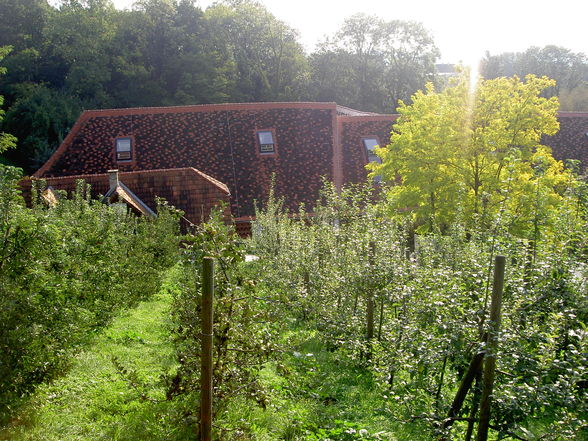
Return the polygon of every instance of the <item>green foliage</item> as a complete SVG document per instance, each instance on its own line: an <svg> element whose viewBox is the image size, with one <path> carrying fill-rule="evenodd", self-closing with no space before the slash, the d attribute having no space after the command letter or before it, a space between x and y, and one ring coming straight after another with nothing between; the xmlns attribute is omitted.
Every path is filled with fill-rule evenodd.
<svg viewBox="0 0 588 441"><path fill-rule="evenodd" d="M0 132L0 154L4 153L7 149L14 147L15 145L16 138L9 134ZM0 62L10 51L12 47L0 47ZM1 123L5 112L1 109L4 102L4 98L0 95L0 121ZM4 74L7 69L0 67L0 75Z"/></svg>
<svg viewBox="0 0 588 441"><path fill-rule="evenodd" d="M308 430L305 440L308 441L316 441L333 440L344 441L367 440L373 441L383 439L376 434L372 435L365 429L356 423L338 420L334 420L335 427L328 429L317 429L312 431Z"/></svg>
<svg viewBox="0 0 588 441"><path fill-rule="evenodd" d="M313 214L285 212L272 193L266 207L258 213L251 240L242 243L218 213L185 238L181 262L167 274L164 297L174 299L171 306L176 362L167 357L162 383L141 371L145 360L135 363L120 352L112 353L118 382L95 395L90 415L103 423L96 433L123 436L116 427L125 427L125 433L156 439L186 439L196 421L199 371L201 263L203 256L213 256L217 262L215 319L214 374L216 436L220 440L377 440L463 439L467 426L466 417L476 418L474 392L470 392L451 429L443 428L456 390L473 355L484 349L493 257L500 253L508 258L491 425L494 439L585 440L588 428L586 391L587 367L588 280L586 199L583 185L568 194L578 218L560 217L552 231L527 241L510 233L506 216L490 232L480 225L475 229L460 217L446 231L415 235L408 224L389 218L386 207L369 185L337 191L327 184ZM77 301L60 301L61 309L28 293L39 309L28 308L31 315L49 314L55 319L67 315L68 334L74 341L82 321L108 320L78 300L84 296L102 308L108 306L101 276L88 267L115 255L122 259L116 250L96 248L101 226L113 215L119 223L124 214L111 210L100 211L79 192L70 205L47 210L41 206L9 217L22 219L25 214L61 219L60 229L37 224L25 232L41 232L51 244L76 242L76 247L58 248L55 260L27 235L13 241L33 250L23 268L28 280L41 279L35 288L53 301L63 289ZM150 333L125 326L107 331L104 336L110 343L131 348L138 358L141 347L151 345ZM57 330L48 327L37 333L29 326L24 336L44 347ZM147 256L162 245L165 230L150 230ZM85 279L77 276L80 292L65 275L79 271L85 273L97 291L87 289ZM47 261L60 266L59 288L51 286ZM17 192L7 189L3 201L14 212L19 205ZM368 337L368 304L375 304L373 337ZM245 247L260 259L245 262ZM123 238L117 237L127 251L134 248ZM52 389L59 403L66 392ZM65 226L76 224L75 234L68 235ZM156 284L152 279L139 288L144 291ZM128 230L106 223L112 231ZM61 434L77 432L74 424ZM144 260L138 265L148 267L154 264Z"/></svg>
<svg viewBox="0 0 588 441"><path fill-rule="evenodd" d="M17 51L33 46L40 46L42 43L43 31L51 8L45 0L3 0L0 4L0 47L11 45Z"/></svg>
<svg viewBox="0 0 588 441"><path fill-rule="evenodd" d="M387 191L391 207L412 218L421 230L445 229L461 214L469 222L491 228L497 218L506 216L509 231L531 238L540 230L551 227L560 214L559 209L565 210L565 193L577 185L573 175L551 156L549 149L540 145L542 135L552 135L559 129L556 115L558 104L556 98L548 99L540 97L541 91L554 84L552 80L530 76L522 83L517 77L480 81L476 90L470 90L468 75L462 75L453 87L437 93L430 85L425 92L414 94L412 105L401 104L399 111L401 116L393 128L389 145L378 149L377 153L382 159L382 164L369 164L373 175L381 175L391 184Z"/></svg>
<svg viewBox="0 0 588 441"><path fill-rule="evenodd" d="M180 367L176 375L170 381L169 397L185 393L193 394L199 390L200 373L201 297L202 258L206 256L214 257L216 263L214 301L214 367L213 372L214 414L222 413L229 399L244 395L264 408L267 404L267 397L259 381L258 374L264 364L275 356L275 333L276 329L270 309L258 295L255 281L251 276L245 258L245 249L231 226L226 226L222 218L222 211L212 213L208 222L197 227L195 232L185 237L181 274L177 280L178 290L175 295L172 310L175 326L173 331Z"/></svg>
<svg viewBox="0 0 588 441"><path fill-rule="evenodd" d="M257 0L227 0L215 4L206 10L205 15L217 38L225 43L228 54L235 67L235 89L233 99L252 102L294 100L299 99L304 83L307 66L307 61L301 44L297 41L298 35L295 30L282 21L277 19Z"/></svg>
<svg viewBox="0 0 588 441"><path fill-rule="evenodd" d="M560 107L563 111L581 111L585 112L588 111L588 81L583 85L581 85L569 90L565 90L561 91L559 95Z"/></svg>
<svg viewBox="0 0 588 441"><path fill-rule="evenodd" d="M314 98L321 101L335 101L340 104L367 111L389 113L395 109L399 100L407 101L416 90L424 87L425 83L435 80L435 62L439 54L431 36L420 23L397 20L387 22L377 17L358 14L347 19L337 33L322 43L310 57L311 71L311 83L310 88Z"/></svg>
<svg viewBox="0 0 588 441"><path fill-rule="evenodd" d="M530 74L538 76L546 76L553 79L557 82L543 91L543 96L549 97L566 95L572 91L587 85L588 79L588 57L583 53L575 53L563 47L549 45L542 48L532 46L522 53L506 53L495 55L487 53L481 64L481 73L484 78L491 79L506 76L516 75L523 78ZM575 110L565 106L564 110ZM584 107L577 110L588 110Z"/></svg>
<svg viewBox="0 0 588 441"><path fill-rule="evenodd" d="M46 208L41 197L42 187L33 196L33 209L25 207L16 189L16 183L19 175L13 168L0 167L0 205L2 209L0 223L0 348L3 355L0 365L0 407L3 419L8 406L40 382L56 374L64 367L73 351L92 336L92 332L107 323L116 311L150 295L158 289L161 271L171 265L177 248L175 234L178 223L176 215L163 208L155 221L138 218L87 198L88 188L81 182L71 199L61 198L55 208Z"/></svg>
<svg viewBox="0 0 588 441"><path fill-rule="evenodd" d="M34 393L12 417L7 427L0 427L0 439L9 439L13 441L70 441L82 439L87 441L103 439L115 440L186 441L194 438L193 430L184 423L184 411L194 403L177 400L165 400L166 388L160 377L162 373L173 372L177 367L174 357L174 348L169 336L171 295L167 292L174 289L172 279L177 267L172 267L164 281L162 290L150 299L143 301L136 307L118 314L107 327L94 335L91 342L80 351L65 372L53 381L41 384Z"/></svg>
<svg viewBox="0 0 588 441"><path fill-rule="evenodd" d="M7 129L18 138L18 150L9 153L9 157L18 163L24 166L26 170L35 170L44 164L61 143L77 117L80 109L80 103L72 97L55 91L45 86L36 84L24 84L15 88L18 97L7 113L4 125Z"/></svg>
<svg viewBox="0 0 588 441"><path fill-rule="evenodd" d="M507 278L503 302L503 315L491 423L499 438L551 439L563 434L569 439L583 439L587 429L585 380L587 375L585 327L588 311L585 295L588 277L585 255L573 237L586 239L586 216L571 221L565 216L555 217L556 225L547 233L543 230L530 241L510 234L509 217L502 217L490 232L480 224L472 226L462 211L442 236L438 231L414 236L408 226L392 221L365 191L345 189L340 193L327 189L312 218L301 213L298 221L281 210L279 201L271 200L266 210L258 213L252 244L264 276L263 282L280 296L286 311L305 326L317 329L317 336L329 350L343 353L358 366L369 369L385 402L384 409L389 418L402 422L406 431L418 420L428 425L429 436L452 436L441 429L460 381L472 357L484 348L483 336L486 329L493 257L499 254L507 256ZM375 305L373 338L368 338L368 305L371 299ZM453 440L462 438L468 424L455 422ZM469 417L472 407L471 394L458 417ZM569 206L585 205L585 200L568 194Z"/></svg>
<svg viewBox="0 0 588 441"><path fill-rule="evenodd" d="M63 78L63 85L65 90L92 108L112 106L107 88L111 75L111 58L109 45L116 28L114 19L116 11L112 2L105 0L67 0L60 4L58 13L52 15L45 29L46 59L53 64L53 69L64 70L66 74Z"/></svg>

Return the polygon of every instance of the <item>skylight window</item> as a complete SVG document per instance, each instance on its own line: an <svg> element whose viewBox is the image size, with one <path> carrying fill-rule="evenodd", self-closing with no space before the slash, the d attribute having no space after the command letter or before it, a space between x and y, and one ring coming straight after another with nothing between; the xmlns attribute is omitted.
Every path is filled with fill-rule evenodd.
<svg viewBox="0 0 588 441"><path fill-rule="evenodd" d="M374 162L381 163L381 159L375 154L375 147L379 147L379 141L375 138L364 138L363 140L364 146L366 149L367 156L368 160L368 162Z"/></svg>
<svg viewBox="0 0 588 441"><path fill-rule="evenodd" d="M117 161L128 161L132 160L132 142L131 138L125 137L127 138L116 138L116 157Z"/></svg>
<svg viewBox="0 0 588 441"><path fill-rule="evenodd" d="M264 130L262 131L258 131L257 134L259 146L259 152L262 154L271 154L275 153L275 146L274 135L272 131L268 130Z"/></svg>
<svg viewBox="0 0 588 441"><path fill-rule="evenodd" d="M368 162L373 162L381 164L381 159L376 155L375 150L376 147L379 147L379 142L377 138L373 137L367 137L363 139L363 143L366 151ZM380 174L374 177L374 182L379 183L383 180Z"/></svg>

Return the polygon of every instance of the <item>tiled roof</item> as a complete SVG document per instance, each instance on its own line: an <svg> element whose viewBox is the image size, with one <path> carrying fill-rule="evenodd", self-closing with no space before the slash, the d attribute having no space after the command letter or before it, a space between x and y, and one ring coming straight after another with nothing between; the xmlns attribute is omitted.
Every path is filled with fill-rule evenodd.
<svg viewBox="0 0 588 441"><path fill-rule="evenodd" d="M311 206L316 200L321 186L321 178L334 179L334 129L336 118L336 105L332 103L245 103L159 108L116 109L84 112L70 133L54 155L34 176L39 177L103 173L112 168L128 171L183 167L194 167L228 186L231 194L231 208L235 217L254 215L254 201L264 201L268 194L271 178L275 174L276 194L285 197L289 208L296 209L301 202ZM257 130L273 130L276 138L276 154L261 155L256 139ZM114 148L117 137L130 137L133 144L132 161L116 162Z"/></svg>
<svg viewBox="0 0 588 441"><path fill-rule="evenodd" d="M172 169L188 170L192 180L198 175L208 182L207 188L223 188L221 199L230 197L230 211L235 218L246 218L253 215L255 201L263 203L268 196L271 179L274 175L276 196L284 197L288 208L295 211L302 202L310 209L318 197L323 177L332 180L339 187L346 183L364 181L367 174L365 168L367 158L363 138L375 136L383 146L388 143L392 125L399 115L385 115L359 111L331 103L298 103L247 103L202 105L174 107L97 110L84 112L57 151L34 176L49 178L64 176L82 175L90 182L95 174L105 176L107 169L121 170L121 179L142 201L148 201L128 183L124 173L142 173L142 180L152 179L147 187L157 189L160 195L187 212L191 219L200 218L191 206L202 202L194 202L181 178L176 178ZM551 147L557 159L581 159L584 170L588 165L588 113L560 112L559 117L561 128L557 135L545 138L545 143ZM131 161L117 161L115 153L116 138L132 139ZM271 132L275 141L274 154L261 153L256 134L257 130ZM168 168L165 178L147 178L149 172L161 173ZM182 207L182 198L187 198L187 208ZM208 207L212 202L207 199L203 205Z"/></svg>
<svg viewBox="0 0 588 441"><path fill-rule="evenodd" d="M364 138L376 138L382 146L389 144L392 125L399 115L371 115L373 116L351 117L338 117L338 131L342 153L342 160L343 164L342 168L343 174L342 180L346 183L356 183L365 182L367 175L365 165L368 161L367 154L363 141Z"/></svg>
<svg viewBox="0 0 588 441"><path fill-rule="evenodd" d="M225 217L230 220L230 212L228 206L230 195L228 187L194 168L179 168L173 169L148 170L119 173L120 182L153 211L157 208L156 198L163 198L170 204L183 211L185 219L192 223L199 223L202 218L207 218L212 208L218 206L222 202L226 202ZM107 172L97 174L77 175L58 177L50 177L44 178L49 186L56 190L74 191L78 180L83 180L91 186L91 192L94 197L107 194L110 189L109 178ZM20 182L26 196L31 185L31 180L27 179Z"/></svg>
<svg viewBox="0 0 588 441"><path fill-rule="evenodd" d="M588 112L559 112L558 117L560 125L560 130L553 136L544 138L544 143L552 148L553 156L558 160L573 159L580 160L582 169L588 171Z"/></svg>

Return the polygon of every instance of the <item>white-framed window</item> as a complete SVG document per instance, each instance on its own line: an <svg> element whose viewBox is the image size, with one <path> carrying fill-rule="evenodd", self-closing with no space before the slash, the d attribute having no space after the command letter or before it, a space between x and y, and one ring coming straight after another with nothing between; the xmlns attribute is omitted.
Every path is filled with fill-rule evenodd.
<svg viewBox="0 0 588 441"><path fill-rule="evenodd" d="M271 154L275 153L275 144L274 135L272 131L268 130L264 130L260 131L257 131L257 134L259 146L259 153L264 154Z"/></svg>
<svg viewBox="0 0 588 441"><path fill-rule="evenodd" d="M125 137L123 138L116 138L116 157L117 161L132 161L132 139L129 137Z"/></svg>

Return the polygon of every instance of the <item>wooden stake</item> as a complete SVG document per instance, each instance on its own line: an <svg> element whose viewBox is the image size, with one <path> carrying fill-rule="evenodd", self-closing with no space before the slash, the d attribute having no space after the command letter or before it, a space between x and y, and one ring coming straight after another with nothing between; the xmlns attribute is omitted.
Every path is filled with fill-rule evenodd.
<svg viewBox="0 0 588 441"><path fill-rule="evenodd" d="M200 441L212 441L212 412L213 378L213 305L214 283L214 260L208 256L203 259L202 278L201 345L201 383L200 406Z"/></svg>
<svg viewBox="0 0 588 441"><path fill-rule="evenodd" d="M500 330L501 320L501 308L505 268L505 256L497 256L495 259L494 278L490 314L488 341L484 358L484 366L482 392L480 407L480 416L477 435L477 441L486 441L488 437L488 433L491 407L491 398L493 387L495 373L498 342L498 334Z"/></svg>
<svg viewBox="0 0 588 441"><path fill-rule="evenodd" d="M384 307L385 309L384 301L384 297L382 296L380 300L380 314L378 332L378 341L381 341L382 330L384 318Z"/></svg>
<svg viewBox="0 0 588 441"><path fill-rule="evenodd" d="M470 389L475 378L481 367L484 355L482 351L474 355L462 380L453 401L443 426L444 429L450 428L453 424L454 418L458 416L461 410L464 401Z"/></svg>
<svg viewBox="0 0 588 441"><path fill-rule="evenodd" d="M367 317L367 335L368 343L374 336L374 296L373 292L374 284L372 283L375 276L374 265L375 267L375 242L371 241L368 259L369 257L369 274L370 280L368 284L367 303L367 309L366 313Z"/></svg>
<svg viewBox="0 0 588 441"><path fill-rule="evenodd" d="M475 422L476 415L478 410L480 399L480 386L482 378L481 372L479 372L476 379L470 412L467 431L465 436L464 441L471 441L473 433Z"/></svg>

